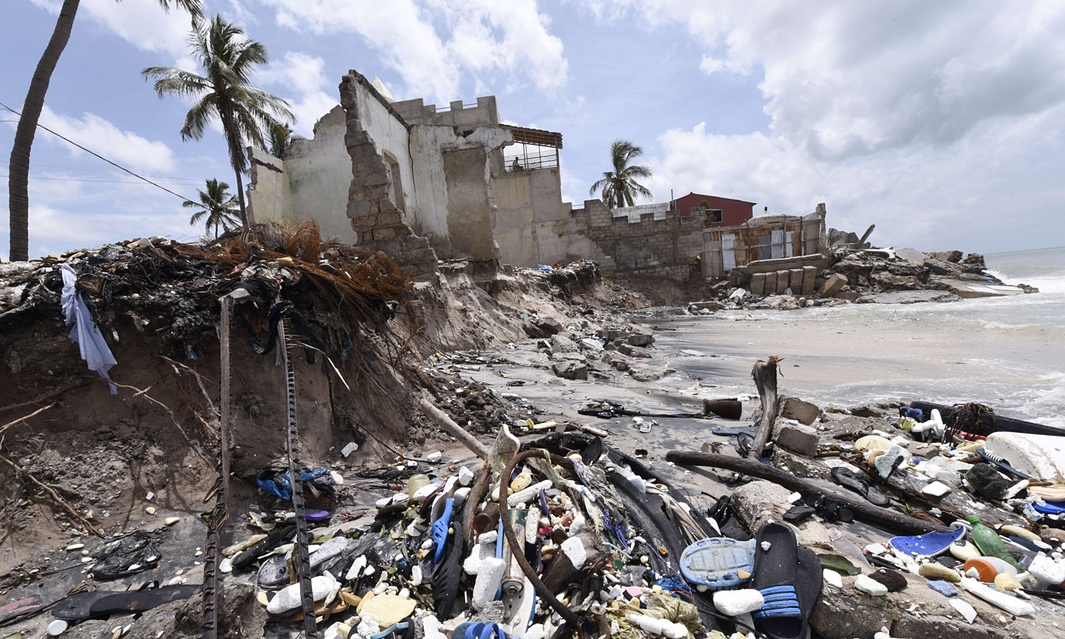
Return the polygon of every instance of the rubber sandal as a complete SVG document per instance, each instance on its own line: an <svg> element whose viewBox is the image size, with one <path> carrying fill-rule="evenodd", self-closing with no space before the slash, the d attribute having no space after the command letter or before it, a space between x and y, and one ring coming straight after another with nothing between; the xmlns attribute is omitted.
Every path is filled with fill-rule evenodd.
<svg viewBox="0 0 1065 639"><path fill-rule="evenodd" d="M806 626L797 584L799 569L799 553L794 531L789 526L771 522L764 525L758 532L756 540L755 561L751 587L761 592L765 601L763 607L752 615L757 630L771 639L802 639Z"/></svg>
<svg viewBox="0 0 1065 639"><path fill-rule="evenodd" d="M898 536L889 540L890 545L900 552L910 556L927 556L932 557L937 556L949 550L951 544L963 537L966 533L964 528L959 527L946 532L933 532L917 536Z"/></svg>
<svg viewBox="0 0 1065 639"><path fill-rule="evenodd" d="M701 539L689 546L682 553L679 560L682 576L691 584L704 585L710 590L718 590L735 587L748 579L738 576L738 570L744 570L748 573L753 573L753 566L756 549L754 540L743 541L722 537Z"/></svg>
<svg viewBox="0 0 1065 639"><path fill-rule="evenodd" d="M99 590L74 593L58 601L51 610L53 617L66 621L83 621L91 618L90 610L93 603L109 595L123 594L123 591Z"/></svg>
<svg viewBox="0 0 1065 639"><path fill-rule="evenodd" d="M834 480L842 486L851 490L861 495L868 501L877 506L884 507L890 505L891 500L869 483L867 479L863 477L855 471L843 466L839 466L832 469L832 476Z"/></svg>
<svg viewBox="0 0 1065 639"><path fill-rule="evenodd" d="M432 524L431 531L431 537L436 544L433 559L433 563L439 563L443 556L446 543L448 536L453 510L454 498L448 496L445 503L444 510L440 517Z"/></svg>
<svg viewBox="0 0 1065 639"><path fill-rule="evenodd" d="M140 590L108 595L92 603L90 607L90 613L93 618L107 618L115 614L131 614L144 612L174 601L184 600L202 591L200 585L170 585L154 588L148 588Z"/></svg>

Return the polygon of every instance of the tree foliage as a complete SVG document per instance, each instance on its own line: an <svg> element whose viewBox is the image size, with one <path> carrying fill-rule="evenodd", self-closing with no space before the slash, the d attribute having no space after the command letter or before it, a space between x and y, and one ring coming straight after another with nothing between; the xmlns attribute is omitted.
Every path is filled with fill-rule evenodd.
<svg viewBox="0 0 1065 639"><path fill-rule="evenodd" d="M207 190L198 190L199 202L188 200L182 203L184 207L200 209L190 218L190 225L194 226L204 219L206 231L209 235L213 226L214 236L217 240L219 229L225 232L239 228L241 224L239 205L236 199L229 191L229 185L216 179L208 179L205 184Z"/></svg>
<svg viewBox="0 0 1065 639"><path fill-rule="evenodd" d="M192 98L194 102L187 113L181 130L182 140L201 139L209 123L216 118L220 122L229 152L230 163L235 173L241 219L245 227L255 221L249 220L244 199L242 174L247 171L248 161L245 147L250 143L262 148L267 146L263 135L282 122L294 120L288 102L251 84L253 72L268 61L267 49L261 43L247 38L244 30L216 16L211 22L196 21L189 40L190 51L204 71L202 75L170 67L152 67L142 70L142 76L147 80L155 80L153 87L160 98L169 95Z"/></svg>
<svg viewBox="0 0 1065 639"><path fill-rule="evenodd" d="M604 172L602 178L594 183L588 192L592 195L601 190L601 199L608 208L619 208L635 205L635 196L650 198L652 194L649 190L636 181L637 178L650 178L653 172L646 166L631 163L643 153L642 148L627 140L617 139L612 143L610 151L612 170Z"/></svg>

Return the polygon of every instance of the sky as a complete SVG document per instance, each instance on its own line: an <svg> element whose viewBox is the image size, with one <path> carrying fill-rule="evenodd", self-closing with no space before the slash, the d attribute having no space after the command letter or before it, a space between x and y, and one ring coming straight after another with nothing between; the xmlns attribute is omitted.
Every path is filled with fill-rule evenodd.
<svg viewBox="0 0 1065 639"><path fill-rule="evenodd" d="M644 182L658 203L692 191L755 202L757 212L805 215L826 202L829 226L858 233L875 223L870 241L880 246L987 253L1065 246L1065 37L1065 4L1056 0L938 2L805 0L759 2L718 0L204 0L209 15L220 14L266 46L271 60L252 81L292 103L297 133L310 138L316 120L339 102L337 85L349 68L380 79L394 97L440 104L495 94L504 122L561 132L563 198L579 206L608 165L610 142L621 137L640 146L653 176ZM52 77L41 124L191 200L211 177L235 184L219 128L208 131L201 141L182 142L179 131L189 104L176 97L158 98L139 72L148 66L173 66L198 71L187 50L190 18L179 11L163 12L155 0L82 0L69 44ZM204 236L180 197L151 186L39 129L32 149L30 181L30 255L34 258L131 238L161 235L188 242ZM4 0L0 32L0 102L20 112L30 78L54 26L61 0ZM17 116L0 108L0 195L6 204L8 165ZM0 258L8 259L8 224L0 224Z"/></svg>

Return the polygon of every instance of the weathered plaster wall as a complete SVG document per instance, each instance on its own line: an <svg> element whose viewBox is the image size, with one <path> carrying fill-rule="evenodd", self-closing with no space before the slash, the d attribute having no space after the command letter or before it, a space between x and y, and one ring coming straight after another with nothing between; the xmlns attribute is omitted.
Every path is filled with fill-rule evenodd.
<svg viewBox="0 0 1065 639"><path fill-rule="evenodd" d="M284 223L292 220L291 194L285 168L284 162L261 149L250 147L249 162L250 188L248 194L248 206L257 223L273 222Z"/></svg>
<svg viewBox="0 0 1065 639"><path fill-rule="evenodd" d="M345 113L338 105L316 123L313 139L296 140L288 149L283 166L288 178L288 203L285 207L284 216L285 221L313 218L317 221L322 237L336 237L346 242L355 242L356 235L347 216L347 197L353 174L351 161L343 142L345 127ZM263 190L257 184L256 190Z"/></svg>
<svg viewBox="0 0 1065 639"><path fill-rule="evenodd" d="M408 204L416 201L416 182L410 150L410 135L406 123L398 117L398 113L390 109L363 85L355 84L355 108L360 126L368 135L379 154L386 154L396 162L391 169L386 165L390 180L390 198L397 208L405 209L405 221L409 223L418 214Z"/></svg>
<svg viewBox="0 0 1065 639"><path fill-rule="evenodd" d="M477 128L467 135L458 135L451 126L416 124L411 127L411 151L417 185L417 219L412 222L414 231L427 237L437 254L445 258L458 257L479 260L499 259L492 235L491 215L494 206L493 185L490 179L492 165L499 163L499 149L513 138L510 132L498 127ZM450 164L444 160L451 152L475 150L461 155L473 164L465 168L452 160ZM481 195L473 198L468 189L479 190ZM453 229L462 229L462 234L456 234Z"/></svg>
<svg viewBox="0 0 1065 639"><path fill-rule="evenodd" d="M454 127L461 132L481 127L498 126L499 120L496 100L494 96L478 97L476 106L466 106L460 101L451 102L448 109L438 111L436 105L424 105L422 98L392 103L393 107L404 121L411 125L424 124Z"/></svg>
<svg viewBox="0 0 1065 639"><path fill-rule="evenodd" d="M590 247L586 234L578 235L581 230L572 220L570 204L562 201L558 168L508 172L494 176L492 183L496 204L493 220L494 235L506 262L518 266L533 266L544 263L566 262L581 258L596 259L588 252Z"/></svg>

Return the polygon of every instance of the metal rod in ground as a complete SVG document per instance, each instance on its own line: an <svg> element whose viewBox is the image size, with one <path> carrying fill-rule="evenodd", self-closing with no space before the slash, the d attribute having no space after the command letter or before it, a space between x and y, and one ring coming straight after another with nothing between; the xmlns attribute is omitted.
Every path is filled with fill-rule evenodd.
<svg viewBox="0 0 1065 639"><path fill-rule="evenodd" d="M286 394L287 416L286 441L289 461L289 473L296 528L296 540L293 559L300 588L305 639L317 639L317 629L308 553L308 535L303 495L302 466L299 456L295 380L293 367L283 319L278 320L277 333L286 376Z"/></svg>

